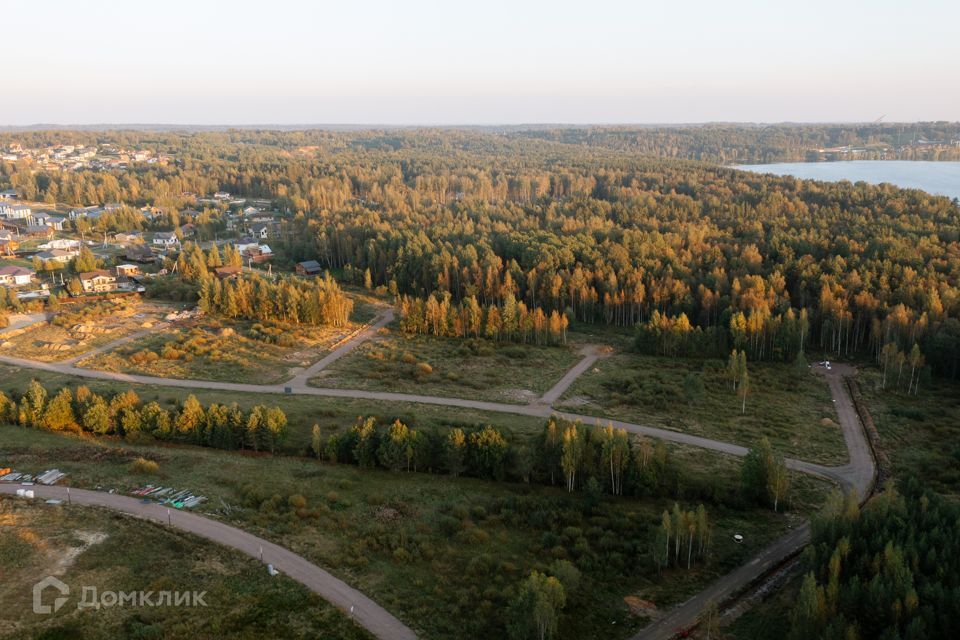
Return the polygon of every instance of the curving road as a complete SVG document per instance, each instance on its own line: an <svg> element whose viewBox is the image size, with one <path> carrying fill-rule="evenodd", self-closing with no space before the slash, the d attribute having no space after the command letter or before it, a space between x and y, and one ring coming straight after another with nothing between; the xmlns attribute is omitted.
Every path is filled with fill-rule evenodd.
<svg viewBox="0 0 960 640"><path fill-rule="evenodd" d="M269 564L307 587L347 613L360 625L379 638L409 640L416 638L414 632L368 597L304 558L284 548L246 532L213 519L116 494L72 488L68 496L71 503L101 507L178 528L240 551L250 556ZM0 494L14 494L18 488L32 489L37 497L44 499L54 498L66 501L68 497L67 487L9 484L0 484Z"/></svg>
<svg viewBox="0 0 960 640"><path fill-rule="evenodd" d="M522 405L458 398L376 391L308 387L310 378L370 338L393 319L393 310L387 310L371 325L353 335L320 361L298 373L286 384L264 385L212 381L175 379L92 370L75 366L76 360L47 363L0 355L1 363L87 378L129 383L195 389L225 390L245 393L290 394L426 404L539 417L554 415L587 423L601 421L634 433L741 457L748 452L747 447L675 431L615 420L553 410L552 405L575 380L601 356L595 349L585 350L583 359L576 365L550 390L531 404ZM855 491L861 496L869 495L875 475L874 461L858 415L842 379L855 373L852 367L837 364L830 370L815 366L815 372L825 377L830 388L849 456L848 464L832 467L789 458L785 463L791 469L838 483L846 491ZM673 637L678 630L694 625L700 612L709 601L722 602L743 589L777 563L797 552L809 541L809 528L805 524L771 544L748 563L718 580L707 588L634 636L634 640L659 640ZM342 600L338 587L329 593L315 589L318 593L339 604ZM99 349L106 350L131 338L126 337ZM296 570L285 564L287 574L296 578ZM285 559L295 565L299 557L287 552L291 556ZM314 582L317 588L325 588L325 581ZM276 551L286 551L274 546Z"/></svg>
<svg viewBox="0 0 960 640"><path fill-rule="evenodd" d="M798 552L810 542L810 524L806 522L763 549L747 563L717 580L706 588L633 636L632 640L668 640L697 624L700 612L711 602L724 603L786 559ZM815 371L827 379L851 461L840 467L825 467L799 461L788 461L788 467L837 481L847 491L853 491L864 498L871 492L875 476L875 465L862 424L842 379L855 373L852 367L845 365L834 365L831 371L816 366Z"/></svg>

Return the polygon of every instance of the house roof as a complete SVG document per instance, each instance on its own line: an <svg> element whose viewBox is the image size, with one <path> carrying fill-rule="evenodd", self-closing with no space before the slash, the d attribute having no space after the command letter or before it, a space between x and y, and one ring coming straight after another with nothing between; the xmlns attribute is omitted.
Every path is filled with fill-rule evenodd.
<svg viewBox="0 0 960 640"><path fill-rule="evenodd" d="M86 280L90 280L98 277L102 277L113 278L114 276L107 270L100 269L92 271L85 272L79 273L79 278L81 281Z"/></svg>
<svg viewBox="0 0 960 640"><path fill-rule="evenodd" d="M322 268L318 261L314 260L308 260L310 261L305 261L298 263L298 267L299 266L307 270L321 270Z"/></svg>
<svg viewBox="0 0 960 640"><path fill-rule="evenodd" d="M35 273L34 271L17 265L8 265L6 266L0 267L0 276L10 277L28 275L32 277Z"/></svg>

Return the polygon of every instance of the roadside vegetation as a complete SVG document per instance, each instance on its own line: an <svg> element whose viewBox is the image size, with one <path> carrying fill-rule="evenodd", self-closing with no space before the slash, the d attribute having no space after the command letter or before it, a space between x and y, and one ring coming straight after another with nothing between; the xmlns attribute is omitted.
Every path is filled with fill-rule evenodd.
<svg viewBox="0 0 960 640"><path fill-rule="evenodd" d="M503 637L519 605L525 584L534 571L563 582L565 604L560 611L559 638L625 637L656 612L690 596L711 580L738 565L820 503L824 484L799 476L791 515L785 516L740 501L740 463L734 459L693 449L669 447L680 482L664 496L621 497L540 485L326 464L309 459L230 453L173 445L144 445L75 437L12 426L0 428L0 461L27 471L58 465L73 485L127 492L147 482L187 487L210 498L205 507L218 517L291 548L346 579L430 638L467 634L473 637ZM709 543L702 557L688 563L686 557L659 568L653 552L659 547L664 511L674 513L676 503L685 518L703 504L709 525ZM130 466L142 457L157 464L158 474L130 474ZM746 536L744 545L732 542L734 532ZM654 609L635 607L638 600L654 603Z"/></svg>
<svg viewBox="0 0 960 640"><path fill-rule="evenodd" d="M80 640L106 640L116 638L231 638L252 639L265 637L366 639L372 637L349 620L346 615L286 576L269 577L265 567L251 558L192 535L145 521L90 507L45 504L0 496L0 555L3 559L3 579L0 583L0 638L70 638ZM115 607L98 610L76 608L83 594L82 587L97 587L98 593L142 591L206 592L203 607ZM35 615L32 609L32 587L38 580L51 574L71 587L70 601L52 616Z"/></svg>

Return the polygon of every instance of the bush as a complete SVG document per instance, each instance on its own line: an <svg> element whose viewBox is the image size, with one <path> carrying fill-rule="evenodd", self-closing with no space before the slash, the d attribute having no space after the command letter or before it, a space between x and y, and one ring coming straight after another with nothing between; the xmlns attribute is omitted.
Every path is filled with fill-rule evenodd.
<svg viewBox="0 0 960 640"><path fill-rule="evenodd" d="M128 472L135 474L147 474L154 475L159 473L159 466L157 462L140 457L139 457L128 465Z"/></svg>
<svg viewBox="0 0 960 640"><path fill-rule="evenodd" d="M417 375L424 376L431 374L433 370L432 366L426 362L421 362L416 365L416 371Z"/></svg>

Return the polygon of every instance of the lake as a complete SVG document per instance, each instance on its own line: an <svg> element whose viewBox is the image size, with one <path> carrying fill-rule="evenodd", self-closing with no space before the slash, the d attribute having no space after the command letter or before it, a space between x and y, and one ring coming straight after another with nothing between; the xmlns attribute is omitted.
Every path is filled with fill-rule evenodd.
<svg viewBox="0 0 960 640"><path fill-rule="evenodd" d="M798 178L826 181L836 181L847 180L853 182L861 181L873 184L888 183L904 188L913 188L953 198L960 198L960 162L906 161L837 161L833 162L791 163L777 163L758 165L739 165L733 168L761 173L772 173L778 175L790 175Z"/></svg>

